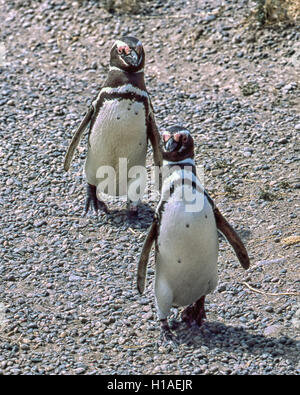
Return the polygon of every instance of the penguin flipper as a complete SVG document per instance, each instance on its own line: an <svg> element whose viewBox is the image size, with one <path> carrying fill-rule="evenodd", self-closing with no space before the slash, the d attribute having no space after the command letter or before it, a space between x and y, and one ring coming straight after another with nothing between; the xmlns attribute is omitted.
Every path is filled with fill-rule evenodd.
<svg viewBox="0 0 300 395"><path fill-rule="evenodd" d="M246 249L242 241L237 233L223 216L220 212L218 208L214 205L213 209L215 217L217 228L220 233L226 238L229 243L233 248L238 258L240 263L244 269L248 269L250 265L249 257Z"/></svg>
<svg viewBox="0 0 300 395"><path fill-rule="evenodd" d="M150 253L152 245L157 235L158 224L157 223L156 218L152 223L152 224L149 231L143 246L141 254L139 259L137 273L137 287L140 294L144 292L146 276L146 271Z"/></svg>
<svg viewBox="0 0 300 395"><path fill-rule="evenodd" d="M89 123L93 114L94 110L93 106L90 106L84 117L81 122L72 139L65 157L64 166L64 170L67 171L69 170L72 159L74 155L74 153L78 145L82 135Z"/></svg>
<svg viewBox="0 0 300 395"><path fill-rule="evenodd" d="M154 160L155 166L157 166L161 167L163 162L163 151L161 145L161 140L160 136L155 120L154 115L152 110L149 114L149 117L147 131L147 136L149 139L151 143L153 150Z"/></svg>

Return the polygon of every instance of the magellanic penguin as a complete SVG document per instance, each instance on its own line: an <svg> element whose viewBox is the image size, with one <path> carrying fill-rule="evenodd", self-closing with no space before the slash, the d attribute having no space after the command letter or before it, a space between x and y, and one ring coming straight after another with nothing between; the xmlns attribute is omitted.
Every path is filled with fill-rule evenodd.
<svg viewBox="0 0 300 395"><path fill-rule="evenodd" d="M87 182L87 195L85 209L86 214L92 204L96 212L101 209L107 212L107 207L100 197L101 192L113 196L127 195L127 206L132 214L136 213L139 200L132 201L127 193L132 181L138 182L137 178L128 178L128 172L135 166L145 166L148 139L150 140L153 150L155 166L162 166L162 150L160 144L160 136L156 126L151 101L145 85L144 76L145 54L142 44L139 40L133 37L124 37L114 42L110 54L110 69L104 85L86 113L70 144L64 163L64 168L67 172L76 148L85 129L89 126L88 152L85 164L85 171ZM103 182L101 169L112 169L114 173L114 184L111 189ZM124 160L128 171L123 175ZM140 185L145 185L141 179ZM138 194L142 196L142 191Z"/></svg>
<svg viewBox="0 0 300 395"><path fill-rule="evenodd" d="M138 264L137 279L138 291L142 294L145 286L146 270L152 244L155 243L155 282L154 286L158 317L161 322L161 332L164 339L175 339L169 327L167 319L172 306L187 306L181 315L182 320L190 325L194 322L200 326L205 317L204 303L205 295L213 291L217 284L218 237L217 232L221 232L232 246L243 268L247 269L250 264L247 252L240 238L218 209L200 182L196 174L194 158L194 144L193 139L189 131L180 126L171 126L163 135L165 150L163 154L163 182L160 201L157 207L151 227L144 243Z"/></svg>

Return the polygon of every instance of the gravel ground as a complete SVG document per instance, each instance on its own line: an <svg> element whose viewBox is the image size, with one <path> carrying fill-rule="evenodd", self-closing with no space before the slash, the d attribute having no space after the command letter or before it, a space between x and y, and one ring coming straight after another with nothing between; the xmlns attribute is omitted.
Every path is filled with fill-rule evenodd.
<svg viewBox="0 0 300 395"><path fill-rule="evenodd" d="M95 1L0 1L1 41L6 47L6 59L0 70L1 197L0 272L0 374L299 374L300 327L299 278L299 151L298 138L300 129L299 28L287 25L259 29L249 23L250 2L241 0L223 1L190 0L148 1L140 15L110 14ZM220 243L219 284L215 292L207 297L207 320L201 329L179 326L176 331L182 342L177 348L158 345L159 327L157 323L152 285L154 275L153 256L149 267L147 289L142 297L138 295L135 285L137 258L157 203L146 196L137 221L130 223L126 219L124 202L113 202L110 215L81 217L85 198L85 185L82 171L86 150L86 138L82 142L68 174L62 168L66 149L86 107L97 92L107 73L109 50L115 38L130 33L144 42L147 58L146 77L160 129L174 122L183 124L194 133L197 163L204 166L206 186L222 211L243 237L253 264L247 272L243 271L229 246L224 242ZM177 320L180 312L174 309L171 320ZM150 170L152 160L150 148L147 161Z"/></svg>

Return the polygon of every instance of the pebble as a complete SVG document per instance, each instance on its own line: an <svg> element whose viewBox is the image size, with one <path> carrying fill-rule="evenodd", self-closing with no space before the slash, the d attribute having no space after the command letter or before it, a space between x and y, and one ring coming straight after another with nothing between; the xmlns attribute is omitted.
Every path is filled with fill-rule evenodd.
<svg viewBox="0 0 300 395"><path fill-rule="evenodd" d="M80 375L78 374L83 374L86 370L88 368L84 367L79 367L81 368L76 368L74 371L75 374Z"/></svg>
<svg viewBox="0 0 300 395"><path fill-rule="evenodd" d="M297 330L300 330L300 307L295 313L293 319L292 318L292 323L293 327Z"/></svg>
<svg viewBox="0 0 300 395"><path fill-rule="evenodd" d="M77 275L73 274L72 273L69 277L69 281L80 281L81 279L81 277Z"/></svg>
<svg viewBox="0 0 300 395"><path fill-rule="evenodd" d="M285 138L282 138L278 140L278 143L281 144L287 144L288 142L289 141Z"/></svg>
<svg viewBox="0 0 300 395"><path fill-rule="evenodd" d="M265 309L266 312L270 313L274 311L273 307L271 306L267 306Z"/></svg>
<svg viewBox="0 0 300 395"><path fill-rule="evenodd" d="M256 265L259 266L264 265L281 264L286 262L288 260L285 258L275 258L277 259L262 260L257 262ZM276 233L277 235L277 230Z"/></svg>
<svg viewBox="0 0 300 395"><path fill-rule="evenodd" d="M9 178L8 180L7 178L6 185L9 186L14 184L14 179L13 178Z"/></svg>

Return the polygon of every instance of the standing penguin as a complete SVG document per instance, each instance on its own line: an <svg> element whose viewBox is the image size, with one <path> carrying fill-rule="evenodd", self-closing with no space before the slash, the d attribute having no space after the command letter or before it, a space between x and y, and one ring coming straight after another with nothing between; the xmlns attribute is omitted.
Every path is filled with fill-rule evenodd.
<svg viewBox="0 0 300 395"><path fill-rule="evenodd" d="M145 180L132 179L128 177L128 172L135 166L145 166L148 139L150 140L153 150L155 166L162 166L162 153L160 145L160 136L156 126L151 101L145 85L144 76L145 53L141 42L133 37L124 37L120 40L116 40L112 47L110 54L110 67L108 76L102 88L85 115L70 144L65 160L64 169L68 171L75 150L85 129L89 126L88 152L85 164L85 171L87 182L87 195L85 209L86 214L89 210L91 203L96 213L101 209L107 212L107 208L104 202L100 200L99 193L105 193L115 196L127 195L127 206L131 214L136 214L139 200L131 201L128 191L133 181L142 189L145 184ZM110 189L101 179L103 173L99 175L99 170L108 168L113 169L115 179L114 188ZM124 178L120 173L120 159L125 159L128 171ZM142 196L143 189L139 191L139 196ZM121 168L121 173L125 170Z"/></svg>
<svg viewBox="0 0 300 395"><path fill-rule="evenodd" d="M163 182L160 201L157 207L152 225L144 243L138 265L137 280L137 286L140 293L144 292L147 265L152 244L155 242L155 293L158 317L161 322L162 337L166 339L173 338L167 319L172 306L188 306L181 314L182 319L190 325L194 321L200 326L205 317L204 303L205 295L213 291L217 284L218 237L217 232L221 232L232 246L242 266L247 269L250 263L247 252L240 238L220 212L197 178L194 160L194 143L189 131L179 126L173 126L163 133L163 140L165 145L163 173L167 170L167 176L163 178Z"/></svg>

